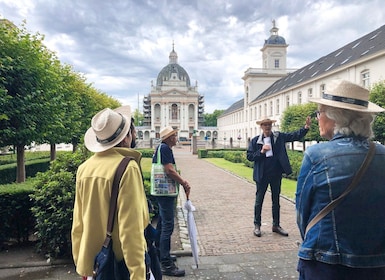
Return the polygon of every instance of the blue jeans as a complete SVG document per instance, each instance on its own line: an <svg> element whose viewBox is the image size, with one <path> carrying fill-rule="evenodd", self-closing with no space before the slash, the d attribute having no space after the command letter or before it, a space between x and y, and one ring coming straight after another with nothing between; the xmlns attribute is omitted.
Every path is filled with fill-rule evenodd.
<svg viewBox="0 0 385 280"><path fill-rule="evenodd" d="M345 266L339 265L333 265L312 260L311 261L299 259L297 270L299 273L299 280L325 280L323 279L332 280L360 280L364 279L377 280L381 280L385 279L385 267L371 268L353 268Z"/></svg>
<svg viewBox="0 0 385 280"><path fill-rule="evenodd" d="M159 219L157 225L157 229L160 233L159 243L158 247L159 251L159 256L160 262L164 265L169 265L172 261L170 256L171 242L171 236L173 232L174 228L174 219L175 197L159 196L157 200L159 207Z"/></svg>
<svg viewBox="0 0 385 280"><path fill-rule="evenodd" d="M271 189L272 209L273 222L273 226L280 226L280 202L279 202L281 190L281 184L282 176L277 175L275 176L263 176L261 182L256 182L256 196L254 210L254 225L261 226L261 215L264 198L269 184Z"/></svg>

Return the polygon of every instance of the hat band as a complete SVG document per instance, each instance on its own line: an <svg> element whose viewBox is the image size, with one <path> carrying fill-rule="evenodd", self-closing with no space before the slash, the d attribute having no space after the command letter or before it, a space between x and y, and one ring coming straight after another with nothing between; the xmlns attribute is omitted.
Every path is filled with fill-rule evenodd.
<svg viewBox="0 0 385 280"><path fill-rule="evenodd" d="M323 99L325 99L340 102L344 103L357 105L362 106L367 108L369 103L370 102L358 99L344 97L332 95L331 94L323 93Z"/></svg>
<svg viewBox="0 0 385 280"><path fill-rule="evenodd" d="M121 115L122 119L120 126L118 128L113 135L106 139L104 139L102 140L97 137L96 138L97 142L101 144L106 144L114 140L119 136L125 125L125 120L123 116L119 113Z"/></svg>

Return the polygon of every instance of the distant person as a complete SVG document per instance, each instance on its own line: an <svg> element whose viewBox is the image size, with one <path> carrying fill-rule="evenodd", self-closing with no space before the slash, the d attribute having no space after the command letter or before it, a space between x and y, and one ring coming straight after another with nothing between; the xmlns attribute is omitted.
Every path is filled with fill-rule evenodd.
<svg viewBox="0 0 385 280"><path fill-rule="evenodd" d="M159 256L161 264L162 274L164 275L180 277L185 276L185 270L179 269L175 264L173 259L170 254L171 244L171 238L174 228L174 213L176 198L175 196L156 196L159 207L159 220L157 228L160 232L160 238L158 247L159 249ZM172 149L172 147L176 145L177 141L177 130L174 130L171 126L167 126L160 131L161 144L157 147L152 160L153 164L157 162L157 156L160 151L162 165L163 164L165 173L172 179L183 186L186 195L188 198L190 191L190 185L186 180L182 178L174 167L175 161Z"/></svg>
<svg viewBox="0 0 385 280"><path fill-rule="evenodd" d="M342 80L336 80L327 84L325 91L320 98L309 100L318 104L317 118L321 137L330 141L310 146L305 152L297 184L296 199L297 221L303 241L298 252L299 260L298 267L299 279L304 280L346 280L364 279L377 280L385 280L385 146L375 143L375 154L362 178L357 181L358 185L347 194L336 207L306 232L309 223L324 207L337 198L345 191L352 181L368 153L370 140L373 135L372 126L376 114L385 110L369 101L369 91L365 88L350 82Z"/></svg>
<svg viewBox="0 0 385 280"><path fill-rule="evenodd" d="M116 169L123 158L127 156L134 156L136 160L131 160L122 177L119 190L117 205L117 214L112 234L114 254L118 260L124 260L129 271L131 280L141 280L146 279L146 270L144 258L147 245L143 232L149 223L148 205L146 199L140 168L138 164L140 153L130 148L136 138L133 123L131 126L131 112L129 106L124 106L113 110L108 108L101 111L92 118L91 127L87 131L84 138L86 148L95 154L78 167L76 181L76 191L73 215L72 236L72 251L77 273L82 276L91 279L93 272L94 258L101 248L106 236L106 232L112 184Z"/></svg>
<svg viewBox="0 0 385 280"><path fill-rule="evenodd" d="M269 184L271 189L272 209L272 214L273 218L272 231L283 236L288 236L288 233L280 225L280 199L282 174L290 175L292 171L286 149L286 143L300 140L305 136L309 129L311 124L311 119L308 115L305 126L297 131L289 133L284 133L277 131L272 132L272 125L276 120L265 118L256 122L262 130L262 134L252 138L247 151L247 159L254 162L253 173L253 178L256 183L256 197L254 209L254 235L258 237L262 237L261 228L261 217L262 207L266 191Z"/></svg>

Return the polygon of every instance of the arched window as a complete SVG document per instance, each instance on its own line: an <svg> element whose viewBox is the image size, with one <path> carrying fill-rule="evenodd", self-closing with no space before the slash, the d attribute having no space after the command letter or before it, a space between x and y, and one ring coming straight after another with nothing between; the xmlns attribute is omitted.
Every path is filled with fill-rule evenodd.
<svg viewBox="0 0 385 280"><path fill-rule="evenodd" d="M173 120L177 120L178 118L178 108L177 104L172 104L171 109L171 119Z"/></svg>
<svg viewBox="0 0 385 280"><path fill-rule="evenodd" d="M154 112L155 120L158 121L160 120L161 111L161 107L160 104L155 104L154 107Z"/></svg>
<svg viewBox="0 0 385 280"><path fill-rule="evenodd" d="M193 103L192 105L191 103L188 107L188 115L189 121L193 121L195 117L195 111Z"/></svg>

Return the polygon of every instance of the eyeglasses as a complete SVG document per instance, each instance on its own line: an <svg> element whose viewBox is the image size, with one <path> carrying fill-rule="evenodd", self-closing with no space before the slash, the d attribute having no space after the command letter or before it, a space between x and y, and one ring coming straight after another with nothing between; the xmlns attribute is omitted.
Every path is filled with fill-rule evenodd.
<svg viewBox="0 0 385 280"><path fill-rule="evenodd" d="M311 118L315 118L320 119L320 114L325 111L317 111L319 110L315 111L310 115Z"/></svg>

